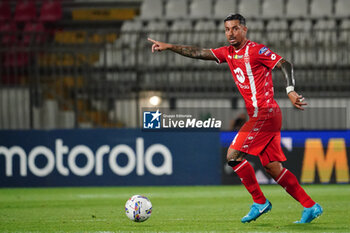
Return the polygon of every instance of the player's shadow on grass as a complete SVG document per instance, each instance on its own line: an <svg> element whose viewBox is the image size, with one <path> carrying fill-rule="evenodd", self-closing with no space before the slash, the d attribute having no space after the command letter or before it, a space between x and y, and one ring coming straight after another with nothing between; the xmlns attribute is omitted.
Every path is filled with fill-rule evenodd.
<svg viewBox="0 0 350 233"><path fill-rule="evenodd" d="M340 228L334 227L329 226L327 223L323 223L313 222L315 223L301 224L294 224L296 223L289 224L282 226L280 226L281 230L287 229L298 230L306 231L309 230L316 232L326 232L324 231L331 232L335 232L341 230Z"/></svg>
<svg viewBox="0 0 350 233"><path fill-rule="evenodd" d="M283 231L294 230L298 230L302 232L306 232L309 230L315 232L335 232L340 230L342 230L336 227L331 227L325 223L321 223L315 222L316 223L302 224L298 224L294 223L283 225L278 225L271 223L256 223L255 227L256 226L270 228L274 228L279 230L283 232Z"/></svg>

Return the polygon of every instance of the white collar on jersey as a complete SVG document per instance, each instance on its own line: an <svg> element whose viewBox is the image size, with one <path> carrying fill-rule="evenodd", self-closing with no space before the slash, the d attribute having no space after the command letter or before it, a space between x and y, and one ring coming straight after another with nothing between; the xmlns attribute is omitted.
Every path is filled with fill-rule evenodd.
<svg viewBox="0 0 350 233"><path fill-rule="evenodd" d="M243 47L238 50L236 50L234 49L235 53L237 53L240 51L246 46L246 44L248 43L249 39L248 38ZM233 48L234 48L234 47Z"/></svg>

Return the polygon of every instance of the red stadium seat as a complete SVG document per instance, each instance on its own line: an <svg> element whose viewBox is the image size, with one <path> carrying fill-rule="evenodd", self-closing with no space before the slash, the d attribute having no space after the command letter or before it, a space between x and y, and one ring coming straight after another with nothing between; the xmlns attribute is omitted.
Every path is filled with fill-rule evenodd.
<svg viewBox="0 0 350 233"><path fill-rule="evenodd" d="M36 15L36 9L35 4L33 0L22 0L18 2L17 1L15 12L15 17L14 17L16 22L24 22L28 21L35 20L37 16Z"/></svg>
<svg viewBox="0 0 350 233"><path fill-rule="evenodd" d="M4 54L4 57L3 66L8 67L22 67L28 64L29 58L28 53L24 52L23 53L23 48L21 49L20 50L17 46L16 49L12 49Z"/></svg>
<svg viewBox="0 0 350 233"><path fill-rule="evenodd" d="M27 22L25 26L23 31L23 35L22 44L25 45L36 44L43 43L44 42L46 38L45 33L45 29L42 23L40 22Z"/></svg>
<svg viewBox="0 0 350 233"><path fill-rule="evenodd" d="M43 2L40 12L40 21L47 22L54 22L60 20L62 17L62 6L60 1L58 0L47 0Z"/></svg>
<svg viewBox="0 0 350 233"><path fill-rule="evenodd" d="M17 27L15 23L16 22L7 22L0 25L0 26L1 44L6 45L11 45L16 44L17 40Z"/></svg>
<svg viewBox="0 0 350 233"><path fill-rule="evenodd" d="M9 5L7 0L3 0L1 1L0 2L0 22L2 22L7 21L11 19L11 9Z"/></svg>

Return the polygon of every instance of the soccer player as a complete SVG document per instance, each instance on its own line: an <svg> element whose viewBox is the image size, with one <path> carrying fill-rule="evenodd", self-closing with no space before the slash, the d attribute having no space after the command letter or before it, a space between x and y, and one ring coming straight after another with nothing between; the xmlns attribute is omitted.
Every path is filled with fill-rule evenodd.
<svg viewBox="0 0 350 233"><path fill-rule="evenodd" d="M241 181L251 195L254 202L248 214L241 219L242 223L250 222L272 209L272 205L266 198L260 188L253 168L245 158L247 154L258 156L267 173L295 199L304 207L301 219L295 223L308 223L322 214L323 210L304 190L300 185L295 175L282 166L282 162L287 161L280 144L281 138L280 134L282 118L281 111L274 97L272 77L272 70L276 67L282 71L286 81L286 92L291 102L297 109L304 110L303 106L307 104L302 96L294 90L294 80L292 64L262 44L248 40L246 36L247 30L245 18L239 14L231 14L224 19L225 35L230 45L214 49L204 49L191 46L177 45L161 42L151 39L147 39L153 43L151 52L169 50L187 57L215 61L219 63L227 62L231 71L234 80L245 102L249 119L243 126L237 134L229 148L227 154L228 165L232 167L236 174L240 177Z"/></svg>

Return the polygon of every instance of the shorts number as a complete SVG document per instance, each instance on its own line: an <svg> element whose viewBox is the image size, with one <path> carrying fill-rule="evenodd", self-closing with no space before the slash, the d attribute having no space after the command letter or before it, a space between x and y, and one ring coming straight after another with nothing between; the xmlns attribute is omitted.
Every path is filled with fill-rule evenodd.
<svg viewBox="0 0 350 233"><path fill-rule="evenodd" d="M244 83L245 79L244 73L243 72L240 68L236 68L235 70L234 68L234 72L236 76L236 77L240 83Z"/></svg>

